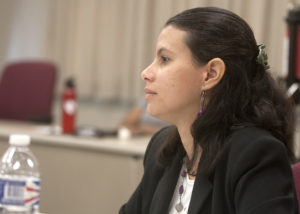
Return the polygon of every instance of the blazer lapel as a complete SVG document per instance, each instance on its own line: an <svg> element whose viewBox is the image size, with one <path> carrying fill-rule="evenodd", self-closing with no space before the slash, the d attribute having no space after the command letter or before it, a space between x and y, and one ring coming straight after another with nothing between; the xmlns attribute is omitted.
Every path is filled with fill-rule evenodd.
<svg viewBox="0 0 300 214"><path fill-rule="evenodd" d="M157 214L168 213L168 209L175 189L182 164L179 158L177 157L176 157L173 162L171 166L167 168L158 185L153 197L150 208L150 214Z"/></svg>
<svg viewBox="0 0 300 214"><path fill-rule="evenodd" d="M197 175L194 185L193 191L188 212L188 214L197 214L202 213L204 214L204 212L200 212L204 206L204 205L208 204L209 205L211 203L205 203L212 192L212 184L210 180L205 176L203 175Z"/></svg>

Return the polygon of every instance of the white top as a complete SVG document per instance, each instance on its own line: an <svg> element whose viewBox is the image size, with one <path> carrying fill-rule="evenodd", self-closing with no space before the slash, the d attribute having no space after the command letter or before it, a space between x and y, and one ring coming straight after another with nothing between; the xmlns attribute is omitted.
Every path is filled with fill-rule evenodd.
<svg viewBox="0 0 300 214"><path fill-rule="evenodd" d="M26 146L30 144L30 137L29 135L21 134L11 134L9 137L9 143L10 145L19 146Z"/></svg>
<svg viewBox="0 0 300 214"><path fill-rule="evenodd" d="M169 208L169 214L187 214L192 194L192 192L194 185L194 180L189 179L189 177L187 173L186 177L182 177L181 174L183 171L183 170L187 171L184 163L180 172L176 187L175 188L172 200L171 201ZM183 183L183 186L184 190L181 196L181 203L183 206L183 207L182 211L178 212L175 207L176 205L180 203L180 199L179 188Z"/></svg>

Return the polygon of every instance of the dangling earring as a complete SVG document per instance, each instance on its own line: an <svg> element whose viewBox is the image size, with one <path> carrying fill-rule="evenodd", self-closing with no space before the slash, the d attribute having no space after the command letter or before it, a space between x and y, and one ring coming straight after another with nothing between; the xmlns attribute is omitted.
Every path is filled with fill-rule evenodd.
<svg viewBox="0 0 300 214"><path fill-rule="evenodd" d="M200 109L197 114L198 117L202 115L201 114L203 113L204 102L205 100L205 91L202 91L201 96L201 100Z"/></svg>

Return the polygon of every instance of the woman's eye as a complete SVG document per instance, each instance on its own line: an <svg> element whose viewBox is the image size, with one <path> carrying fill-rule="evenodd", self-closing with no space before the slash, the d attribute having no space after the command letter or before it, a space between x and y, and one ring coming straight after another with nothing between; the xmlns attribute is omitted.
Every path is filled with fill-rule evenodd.
<svg viewBox="0 0 300 214"><path fill-rule="evenodd" d="M167 57L161 56L161 60L163 63L167 63L170 59Z"/></svg>

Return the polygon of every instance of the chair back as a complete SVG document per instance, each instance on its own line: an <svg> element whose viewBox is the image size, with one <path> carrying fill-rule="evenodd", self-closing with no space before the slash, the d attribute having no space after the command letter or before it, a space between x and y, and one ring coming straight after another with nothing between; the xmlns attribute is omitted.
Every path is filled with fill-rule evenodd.
<svg viewBox="0 0 300 214"><path fill-rule="evenodd" d="M52 119L52 107L57 68L54 64L46 62L36 62L32 61L30 62L20 62L9 64L4 68L0 82L0 118L3 119L23 120L36 121L50 123Z"/></svg>
<svg viewBox="0 0 300 214"><path fill-rule="evenodd" d="M292 165L293 176L294 178L295 185L298 202L298 204L299 214L300 214L300 162L297 163Z"/></svg>

